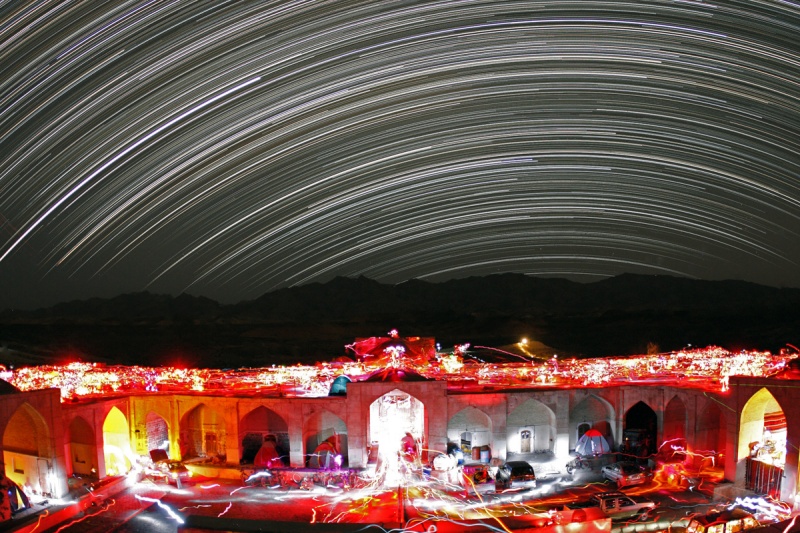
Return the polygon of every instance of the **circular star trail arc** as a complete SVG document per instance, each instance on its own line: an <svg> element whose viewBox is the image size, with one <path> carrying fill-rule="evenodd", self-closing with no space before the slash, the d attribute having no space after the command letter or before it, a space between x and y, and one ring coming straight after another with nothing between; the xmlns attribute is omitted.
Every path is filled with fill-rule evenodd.
<svg viewBox="0 0 800 533"><path fill-rule="evenodd" d="M63 276L89 295L96 284L122 292L146 288L175 292L186 289L226 300L250 298L279 287L359 274L385 282L516 272L590 280L629 271L800 286L800 3L783 1L610 1L254 2L153 0L71 3L48 1L5 4L0 10L0 275L28 268L43 278Z"/></svg>

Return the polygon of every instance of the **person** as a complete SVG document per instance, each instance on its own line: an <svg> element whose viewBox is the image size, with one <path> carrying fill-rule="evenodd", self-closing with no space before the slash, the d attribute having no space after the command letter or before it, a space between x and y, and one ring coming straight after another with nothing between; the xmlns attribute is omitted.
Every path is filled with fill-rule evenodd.
<svg viewBox="0 0 800 533"><path fill-rule="evenodd" d="M406 432L404 437L402 437L401 442L401 450L403 457L406 461L412 462L416 459L418 451L417 450L417 445L416 441L410 432Z"/></svg>
<svg viewBox="0 0 800 533"><path fill-rule="evenodd" d="M630 439L626 438L622 446L624 453L629 453L632 451L631 448Z"/></svg>

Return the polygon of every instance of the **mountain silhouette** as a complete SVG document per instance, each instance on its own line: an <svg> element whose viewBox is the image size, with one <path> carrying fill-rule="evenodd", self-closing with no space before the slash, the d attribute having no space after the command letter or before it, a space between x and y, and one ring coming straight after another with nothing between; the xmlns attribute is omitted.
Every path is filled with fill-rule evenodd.
<svg viewBox="0 0 800 533"><path fill-rule="evenodd" d="M391 286L366 278L335 278L330 281L277 290L238 304L223 305L207 298L182 294L176 297L145 292L68 302L32 311L6 310L0 314L0 363L20 365L77 359L110 363L152 365L172 364L199 367L248 367L332 360L344 354L344 345L359 337L382 335L394 327L404 336L434 336L444 349L469 341L473 346L506 346L526 336L564 356L593 357L635 354L655 349L666 351L692 346L718 345L731 349L748 348L775 351L800 341L800 289L769 287L741 281L704 281L673 277L625 274L590 284L510 273L433 283L413 280Z"/></svg>

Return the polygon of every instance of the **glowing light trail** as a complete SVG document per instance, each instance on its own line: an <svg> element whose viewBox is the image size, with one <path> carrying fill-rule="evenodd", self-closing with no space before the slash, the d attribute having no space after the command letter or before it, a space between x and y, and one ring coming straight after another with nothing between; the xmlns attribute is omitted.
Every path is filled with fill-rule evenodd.
<svg viewBox="0 0 800 533"><path fill-rule="evenodd" d="M149 133L143 136L127 147L113 156L99 167L73 186L40 215L27 224L27 228L17 237L11 243L0 257L0 262L4 260L21 242L54 212L85 186L121 159L148 141L184 119L243 88L260 81L260 77L256 77L239 84L198 104L163 124Z"/></svg>
<svg viewBox="0 0 800 533"><path fill-rule="evenodd" d="M767 0L756 2L573 1L529 2L288 2L243 4L140 0L126 3L22 3L0 20L0 146L0 280L5 279L10 306L48 305L74 297L91 297L107 287L119 294L143 289L175 294L186 288L229 304L287 286L362 275L386 284L415 279L434 281L507 272L594 281L626 272L675 275L699 279L739 279L777 286L800 287L800 160L799 51L800 14L795 2Z"/></svg>
<svg viewBox="0 0 800 533"><path fill-rule="evenodd" d="M183 524L184 522L183 518L178 515L169 505L163 503L160 499L143 496L137 494L135 497L138 500L151 503L155 503L162 509L166 512L168 516L179 524Z"/></svg>
<svg viewBox="0 0 800 533"><path fill-rule="evenodd" d="M428 378L449 381L451 386L460 390L473 386L481 390L541 387L599 387L634 383L698 388L723 392L727 390L730 376L746 376L763 377L774 375L783 370L796 354L782 353L777 355L761 351L731 352L718 347L686 350L665 354L587 359L553 359L523 363L487 364L463 364L464 347L458 347L452 354L439 354L437 359L414 365L413 370ZM338 364L322 363L312 366L294 366L231 370L107 366L95 363L76 363L19 368L12 371L0 367L0 377L23 391L50 388L60 388L62 400L122 394L168 391L236 392L242 394L277 395L304 397L321 397L329 395L334 379L342 374L353 380L365 379L388 365L403 369L408 365L399 349L393 349L388 352L389 359Z"/></svg>

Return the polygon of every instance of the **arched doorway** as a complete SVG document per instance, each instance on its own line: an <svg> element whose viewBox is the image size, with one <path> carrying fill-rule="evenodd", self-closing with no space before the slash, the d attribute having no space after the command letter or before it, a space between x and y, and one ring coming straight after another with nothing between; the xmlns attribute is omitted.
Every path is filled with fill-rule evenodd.
<svg viewBox="0 0 800 533"><path fill-rule="evenodd" d="M201 457L218 458L224 461L226 457L226 433L224 419L217 411L201 403L184 415L181 424L181 457L186 458Z"/></svg>
<svg viewBox="0 0 800 533"><path fill-rule="evenodd" d="M738 457L744 459L744 480L745 488L760 494L766 494L776 498L780 498L780 489L786 453L787 422L783 410L774 397L766 388L762 388L749 399L742 410L740 422ZM737 478L739 478L741 469L737 468Z"/></svg>
<svg viewBox="0 0 800 533"><path fill-rule="evenodd" d="M149 412L146 416L145 422L147 442L147 448L148 452L155 449L164 450L168 456L170 451L169 430L166 420L155 412Z"/></svg>
<svg viewBox="0 0 800 533"><path fill-rule="evenodd" d="M669 441L675 439L685 439L686 435L686 429L687 411L683 402L676 395L668 403L664 411L663 432L663 441Z"/></svg>
<svg viewBox="0 0 800 533"><path fill-rule="evenodd" d="M594 395L589 395L574 406L570 413L569 419L570 427L575 429L570 436L570 449L574 449L580 437L590 429L594 429L598 430L612 447L614 446L614 436L612 426L614 419L613 409L610 404Z"/></svg>
<svg viewBox="0 0 800 533"><path fill-rule="evenodd" d="M467 407L454 415L448 423L447 434L448 442L457 444L466 457L470 457L473 453L473 449L479 449L484 446L492 446L492 425L489 416L478 409L474 407Z"/></svg>
<svg viewBox="0 0 800 533"><path fill-rule="evenodd" d="M537 400L529 399L515 409L507 418L507 439L509 452L516 453L529 453L549 451L553 452L556 434L555 421L555 414L545 405Z"/></svg>
<svg viewBox="0 0 800 533"><path fill-rule="evenodd" d="M343 420L328 410L323 410L310 416L306 422L304 430L304 438L306 465L312 468L333 468L337 466L346 466L348 455L348 447L347 428ZM335 459L338 454L339 460Z"/></svg>
<svg viewBox="0 0 800 533"><path fill-rule="evenodd" d="M35 494L46 496L52 495L56 489L53 478L55 474L53 461L54 453L50 436L50 431L43 417L29 403L24 403L14 412L7 425L3 435L3 442L5 469L6 476L21 487L29 486Z"/></svg>
<svg viewBox="0 0 800 533"><path fill-rule="evenodd" d="M376 399L370 406L370 424L369 428L370 448L370 460L375 459L380 470L377 474L382 477L386 486L397 486L402 482L401 465L399 457L406 440L416 443L417 453L422 447L418 445L423 441L425 431L424 406L418 399L400 390L396 389Z"/></svg>
<svg viewBox="0 0 800 533"><path fill-rule="evenodd" d="M727 425L722 411L716 403L709 403L701 413L698 418L696 436L696 444L697 448L696 453L702 458L718 468L724 468L725 450L727 442Z"/></svg>
<svg viewBox="0 0 800 533"><path fill-rule="evenodd" d="M531 429L524 429L519 432L520 440L519 453L530 453L533 449L534 445L533 443L534 439L534 435Z"/></svg>
<svg viewBox="0 0 800 533"><path fill-rule="evenodd" d="M639 401L626 412L624 421L623 442L621 448L623 452L632 454L642 457L650 455L656 450L657 436L657 416L654 410L643 401Z"/></svg>
<svg viewBox="0 0 800 533"><path fill-rule="evenodd" d="M130 443L130 432L128 423L124 414L116 407L112 407L107 416L103 424L104 458L106 473L107 476L115 476L122 475L128 472L132 465L131 459L132 455Z"/></svg>
<svg viewBox="0 0 800 533"><path fill-rule="evenodd" d="M289 438L287 422L275 411L263 406L254 409L243 417L239 425L240 442L242 447L241 462L245 464L252 464L262 446L266 443L271 443L282 462L288 465Z"/></svg>
<svg viewBox="0 0 800 533"><path fill-rule="evenodd" d="M69 436L69 444L72 472L79 475L92 477L97 476L97 450L94 430L88 422L80 416L76 416L70 423L68 430Z"/></svg>

